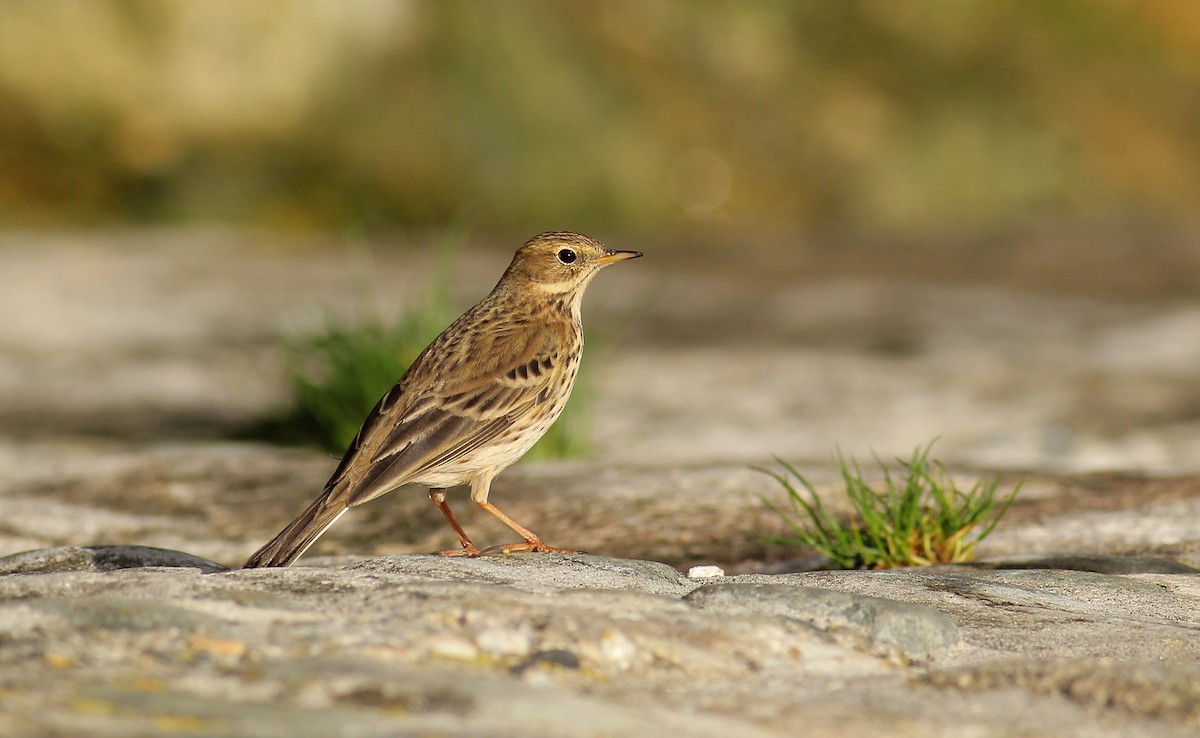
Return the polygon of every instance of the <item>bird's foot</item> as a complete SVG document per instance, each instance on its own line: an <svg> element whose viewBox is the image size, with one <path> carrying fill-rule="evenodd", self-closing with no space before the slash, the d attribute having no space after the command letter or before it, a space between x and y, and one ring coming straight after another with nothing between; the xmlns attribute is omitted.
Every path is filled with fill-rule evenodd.
<svg viewBox="0 0 1200 738"><path fill-rule="evenodd" d="M573 554L584 553L577 550L554 547L549 545L539 539L522 543L504 544L489 547L482 552L485 554L498 552L504 554L523 552L567 554Z"/></svg>
<svg viewBox="0 0 1200 738"><path fill-rule="evenodd" d="M479 557L483 552L476 546L473 543L469 545L464 545L460 548L437 551L434 555L446 557L465 557L472 558Z"/></svg>

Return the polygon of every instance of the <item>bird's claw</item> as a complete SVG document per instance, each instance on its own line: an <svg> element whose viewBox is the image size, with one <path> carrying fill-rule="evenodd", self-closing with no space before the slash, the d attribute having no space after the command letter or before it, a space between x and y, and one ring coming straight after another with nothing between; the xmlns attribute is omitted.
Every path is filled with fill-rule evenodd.
<svg viewBox="0 0 1200 738"><path fill-rule="evenodd" d="M554 547L539 541L528 541L523 543L503 544L489 547L483 550L483 554L497 553L506 554L522 552L568 554L585 553L577 550Z"/></svg>
<svg viewBox="0 0 1200 738"><path fill-rule="evenodd" d="M438 551L433 555L447 557L460 557L475 558L480 556L483 552L473 544L456 549L449 549Z"/></svg>

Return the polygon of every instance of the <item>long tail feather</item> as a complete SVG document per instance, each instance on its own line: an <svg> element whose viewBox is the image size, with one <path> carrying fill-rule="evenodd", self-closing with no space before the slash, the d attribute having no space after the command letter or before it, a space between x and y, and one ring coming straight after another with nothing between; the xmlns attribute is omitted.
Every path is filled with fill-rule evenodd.
<svg viewBox="0 0 1200 738"><path fill-rule="evenodd" d="M242 568L287 567L296 560L349 508L343 504L330 504L329 500L330 496L327 492L316 499L293 521L269 542L251 556Z"/></svg>

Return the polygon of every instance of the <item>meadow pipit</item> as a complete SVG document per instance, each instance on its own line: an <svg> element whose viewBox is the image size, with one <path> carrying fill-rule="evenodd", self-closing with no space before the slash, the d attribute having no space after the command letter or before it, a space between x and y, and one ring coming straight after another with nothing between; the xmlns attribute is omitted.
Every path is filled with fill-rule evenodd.
<svg viewBox="0 0 1200 738"><path fill-rule="evenodd" d="M585 288L599 270L610 264L641 256L641 252L612 250L585 236L564 231L537 235L521 247L492 292L448 327L419 356L370 413L320 496L277 536L250 557L245 568L287 566L296 560L347 510L409 483L428 485L430 497L460 538L461 548L440 552L444 555L478 556L481 552L455 518L444 499L447 488L469 484L472 500L518 533L526 542L501 547L502 551L564 552L549 545L487 501L491 480L526 453L556 420L569 398L584 349L580 307Z"/></svg>

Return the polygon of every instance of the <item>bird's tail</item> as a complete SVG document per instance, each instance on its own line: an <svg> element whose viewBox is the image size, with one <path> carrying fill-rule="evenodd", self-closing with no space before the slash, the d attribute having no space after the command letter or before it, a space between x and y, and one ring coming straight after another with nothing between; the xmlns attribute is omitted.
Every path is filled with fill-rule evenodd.
<svg viewBox="0 0 1200 738"><path fill-rule="evenodd" d="M285 567L291 564L297 559L348 509L348 505L330 502L332 490L327 489L325 493L318 497L293 521L269 542L253 554L242 568Z"/></svg>

